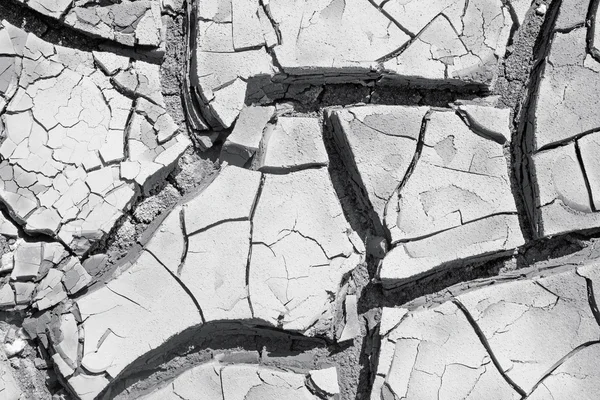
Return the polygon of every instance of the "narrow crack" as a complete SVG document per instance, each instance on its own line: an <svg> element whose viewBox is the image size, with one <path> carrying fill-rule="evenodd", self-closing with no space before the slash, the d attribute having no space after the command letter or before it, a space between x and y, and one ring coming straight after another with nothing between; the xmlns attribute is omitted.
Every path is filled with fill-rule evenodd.
<svg viewBox="0 0 600 400"><path fill-rule="evenodd" d="M567 361L574 356L579 352L584 349L588 347L593 345L600 344L600 340L597 340L584 343L578 346L569 352L554 364L534 385L531 390L528 394L522 394L522 400L527 400L544 381L557 369Z"/></svg>
<svg viewBox="0 0 600 400"><path fill-rule="evenodd" d="M164 264L162 262L154 253L147 249L143 249L146 251L161 265L162 265L169 274L174 278L184 291L185 291L196 307L198 311L201 318L203 324L207 324L201 307L199 303L191 291L180 278L176 275Z"/></svg>
<svg viewBox="0 0 600 400"><path fill-rule="evenodd" d="M189 236L186 232L185 215L185 208L182 207L180 214L180 226L182 235L184 242L184 248L183 248L179 266L177 270L177 277L181 276L187 257L189 246Z"/></svg>
<svg viewBox="0 0 600 400"><path fill-rule="evenodd" d="M384 209L384 221L387 220L387 211L391 203L395 196L398 200L401 196L401 191L408 181L414 170L419 160L425 141L425 135L428 123L429 120L434 111L430 108L423 118L419 134L414 156L402 180L398 184L395 189L387 200ZM386 232L388 237L392 237L385 223L383 227Z"/></svg>
<svg viewBox="0 0 600 400"><path fill-rule="evenodd" d="M568 137L542 146L536 150L536 153L551 150L565 146L570 144L584 137L594 133L600 132L600 127L597 127L572 135Z"/></svg>
<svg viewBox="0 0 600 400"><path fill-rule="evenodd" d="M575 141L575 150L578 162L580 166L588 195L590 205L590 209L594 212L597 212L595 205L593 196L593 192L591 188L590 183L583 159L581 153L578 141Z"/></svg>
<svg viewBox="0 0 600 400"><path fill-rule="evenodd" d="M511 155L512 175L514 179L514 193L521 201L516 204L523 204L524 212L520 212L521 225L524 233L529 239L539 237L542 228L538 221L539 215L536 209L539 197L532 166L532 155L534 147L535 114L538 94L543 72L545 68L545 62L550 52L551 43L554 33L553 29L555 25L562 0L556 0L551 3L536 40L532 54L532 60L533 66L526 82L522 82L525 89L520 106L515 112L513 123L513 139L511 143Z"/></svg>
<svg viewBox="0 0 600 400"><path fill-rule="evenodd" d="M599 327L600 325L600 310L598 309L598 305L596 301L593 282L591 279L581 274L576 269L576 274L582 278L585 279L586 283L588 302L592 313Z"/></svg>
<svg viewBox="0 0 600 400"><path fill-rule="evenodd" d="M472 132L481 137L494 141L499 144L502 145L506 144L507 139L501 134L497 132L491 130L480 124L475 120L466 112L466 111L456 108L456 114L462 119L465 124Z"/></svg>
<svg viewBox="0 0 600 400"><path fill-rule="evenodd" d="M254 224L254 217L262 192L266 178L265 174L261 174L261 178L258 190L251 209L250 216L249 248L248 252L245 279L247 291L247 299L250 311L253 318L255 316L252 302L250 294L250 271L252 255L253 240Z"/></svg>
<svg viewBox="0 0 600 400"><path fill-rule="evenodd" d="M368 0L368 2L380 12L392 23L397 27L404 33L412 39L416 35L407 29L402 25L385 10L384 9L385 4L390 0L384 0L379 7L374 0Z"/></svg>
<svg viewBox="0 0 600 400"><path fill-rule="evenodd" d="M590 0L589 5L586 21L589 21L589 25L587 29L586 39L587 47L587 51L596 61L600 62L600 51L594 48L594 38L596 34L595 30L595 26L596 16L600 0ZM595 43L596 45L600 45L600 43Z"/></svg>
<svg viewBox="0 0 600 400"><path fill-rule="evenodd" d="M275 20L271 13L270 9L270 5L263 0L259 0L259 3L270 22L275 32L277 39L277 44L280 45L282 44L282 36L281 31L279 27L279 25Z"/></svg>
<svg viewBox="0 0 600 400"><path fill-rule="evenodd" d="M472 327L475 333L478 337L481 343L490 357L494 365L499 373L508 384L520 395L524 398L526 396L526 392L509 377L503 369L499 361L493 352L489 343L483 332L473 317L464 305L457 299L453 297L452 301L461 311Z"/></svg>
<svg viewBox="0 0 600 400"><path fill-rule="evenodd" d="M149 312L149 310L137 302L130 298L118 292L113 289L107 284L106 287L108 289L113 293L120 297L125 299L136 305L145 310Z"/></svg>
<svg viewBox="0 0 600 400"><path fill-rule="evenodd" d="M246 217L239 217L235 218L231 218L220 220L211 224L205 226L187 234L187 237L193 236L197 234L205 232L213 228L223 224L225 223L234 222L239 222L246 221L249 219Z"/></svg>
<svg viewBox="0 0 600 400"><path fill-rule="evenodd" d="M399 240L392 242L392 246L393 245L408 243L425 239L436 235L441 233L455 229L481 221L490 218L498 216L515 216L519 214L516 212L501 212L489 214L478 218L476 218L462 224L462 214L459 210L455 210L460 213L461 225L454 226L444 229L439 230L428 234L415 237L408 239Z"/></svg>

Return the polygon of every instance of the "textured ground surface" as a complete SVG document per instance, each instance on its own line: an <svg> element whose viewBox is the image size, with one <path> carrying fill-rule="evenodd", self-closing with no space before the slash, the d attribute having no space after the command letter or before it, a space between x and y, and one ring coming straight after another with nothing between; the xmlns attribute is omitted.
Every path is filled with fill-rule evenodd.
<svg viewBox="0 0 600 400"><path fill-rule="evenodd" d="M199 400L452 400L465 399L596 400L600 391L600 293L600 160L600 95L600 23L597 0L4 0L0 4L0 400L90 400L94 399Z"/></svg>

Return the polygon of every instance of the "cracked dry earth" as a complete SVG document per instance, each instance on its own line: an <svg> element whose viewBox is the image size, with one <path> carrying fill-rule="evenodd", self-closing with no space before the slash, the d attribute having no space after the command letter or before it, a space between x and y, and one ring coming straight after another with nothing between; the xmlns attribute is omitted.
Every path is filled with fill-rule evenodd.
<svg viewBox="0 0 600 400"><path fill-rule="evenodd" d="M600 20L595 0L6 0L0 2L0 400L136 400L367 400L543 400L600 399L600 176Z"/></svg>

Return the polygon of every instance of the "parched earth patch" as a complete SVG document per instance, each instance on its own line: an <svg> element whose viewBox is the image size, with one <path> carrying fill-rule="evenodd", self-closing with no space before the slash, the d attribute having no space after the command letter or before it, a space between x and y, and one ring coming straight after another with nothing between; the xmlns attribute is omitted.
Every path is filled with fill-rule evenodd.
<svg viewBox="0 0 600 400"><path fill-rule="evenodd" d="M600 388L597 359L600 346L598 210L600 186L596 77L600 70L598 1L522 0L7 0L0 8L0 399L228 400L311 399L319 400L594 399Z"/></svg>

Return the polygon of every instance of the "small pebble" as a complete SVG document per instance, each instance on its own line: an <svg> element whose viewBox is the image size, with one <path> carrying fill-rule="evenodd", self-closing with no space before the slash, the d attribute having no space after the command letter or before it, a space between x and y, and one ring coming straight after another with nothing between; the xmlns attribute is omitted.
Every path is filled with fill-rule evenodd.
<svg viewBox="0 0 600 400"><path fill-rule="evenodd" d="M541 4L536 10L536 14L540 16L542 16L546 14L547 10L547 5L545 4Z"/></svg>

